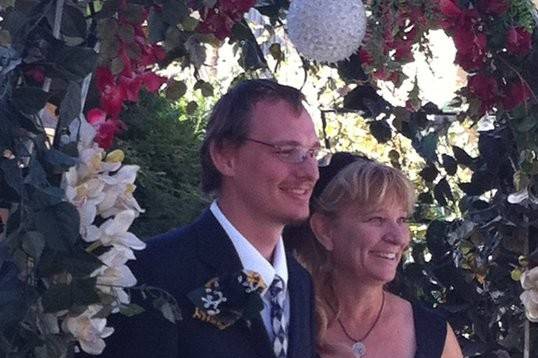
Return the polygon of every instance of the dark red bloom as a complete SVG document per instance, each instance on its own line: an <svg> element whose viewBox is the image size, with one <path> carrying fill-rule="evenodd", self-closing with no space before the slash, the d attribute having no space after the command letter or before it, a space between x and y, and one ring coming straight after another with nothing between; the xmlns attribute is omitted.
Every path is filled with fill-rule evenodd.
<svg viewBox="0 0 538 358"><path fill-rule="evenodd" d="M111 147L114 139L116 135L123 127L123 123L119 120L107 119L107 113L100 108L94 108L89 110L86 116L87 121L94 127L96 131L96 135L94 140L101 148L107 149Z"/></svg>
<svg viewBox="0 0 538 358"><path fill-rule="evenodd" d="M520 56L525 55L529 52L532 47L531 33L527 31L527 29L523 27L511 27L508 31L506 37L506 47L508 51L512 54Z"/></svg>
<svg viewBox="0 0 538 358"><path fill-rule="evenodd" d="M45 72L43 67L41 66L33 66L24 71L25 75L30 78L37 83L40 84L44 81L45 77Z"/></svg>
<svg viewBox="0 0 538 358"><path fill-rule="evenodd" d="M480 32L476 32L471 30L460 30L454 36L454 41L457 51L455 61L458 64L466 71L471 71L479 69L483 67L486 56L487 44L487 38L485 34Z"/></svg>
<svg viewBox="0 0 538 358"><path fill-rule="evenodd" d="M445 17L450 18L457 18L461 16L462 11L456 3L452 0L439 0L439 9L440 11Z"/></svg>
<svg viewBox="0 0 538 358"><path fill-rule="evenodd" d="M495 78L489 75L483 73L479 73L468 77L468 85L469 91L472 95L480 100L481 105L480 109L482 114L493 108L494 105L496 104L499 93L498 86L497 82Z"/></svg>
<svg viewBox="0 0 538 358"><path fill-rule="evenodd" d="M504 92L502 99L502 105L505 110L511 110L515 108L524 102L526 102L531 96L531 91L526 83L524 83L520 80L516 80L516 81L508 85Z"/></svg>
<svg viewBox="0 0 538 358"><path fill-rule="evenodd" d="M498 16L503 14L509 9L510 5L507 0L479 0L477 3L477 7L480 12L490 15Z"/></svg>
<svg viewBox="0 0 538 358"><path fill-rule="evenodd" d="M160 76L150 71L148 71L140 76L141 81L144 87L150 92L155 92L167 81L166 77Z"/></svg>
<svg viewBox="0 0 538 358"><path fill-rule="evenodd" d="M203 33L213 33L218 39L222 40L231 35L231 31L234 25L241 20L245 12L246 12L255 4L255 0L226 0L222 1L218 1L214 8L205 8L201 13L202 22L198 26L197 31Z"/></svg>
<svg viewBox="0 0 538 358"><path fill-rule="evenodd" d="M412 50L412 41L396 40L394 45L395 51L396 49L394 56L395 60L399 62L409 62L413 60L414 56Z"/></svg>

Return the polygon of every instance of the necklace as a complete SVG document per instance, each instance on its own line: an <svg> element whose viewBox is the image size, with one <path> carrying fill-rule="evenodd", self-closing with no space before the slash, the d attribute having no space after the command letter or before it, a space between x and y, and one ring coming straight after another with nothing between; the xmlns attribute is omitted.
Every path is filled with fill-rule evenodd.
<svg viewBox="0 0 538 358"><path fill-rule="evenodd" d="M366 347L363 341L368 337L375 327L381 317L385 302L385 293L383 290L382 301L381 306L373 323L369 329L364 336L359 339L353 337L347 330L342 322L338 316L336 319L342 330L348 339L354 342L351 348L353 353L355 357L360 358L366 356Z"/></svg>

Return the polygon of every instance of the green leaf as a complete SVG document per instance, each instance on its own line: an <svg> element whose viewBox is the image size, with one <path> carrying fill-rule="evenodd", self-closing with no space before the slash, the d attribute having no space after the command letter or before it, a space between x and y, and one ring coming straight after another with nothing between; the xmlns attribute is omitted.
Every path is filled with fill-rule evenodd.
<svg viewBox="0 0 538 358"><path fill-rule="evenodd" d="M177 100L183 96L184 96L187 90L187 86L184 82L180 81L173 80L168 82L165 92L166 96L166 98L173 101Z"/></svg>
<svg viewBox="0 0 538 358"><path fill-rule="evenodd" d="M198 108L198 104L194 101L190 101L187 105L186 108L186 112L191 115L195 113Z"/></svg>
<svg viewBox="0 0 538 358"><path fill-rule="evenodd" d="M201 92L204 97L212 97L213 95L213 86L209 83L202 80L198 80L194 86L194 90L200 89Z"/></svg>
<svg viewBox="0 0 538 358"><path fill-rule="evenodd" d="M42 233L35 231L28 231L23 235L22 242L22 246L23 250L37 262L41 256L42 253L45 247L45 240Z"/></svg>
<svg viewBox="0 0 538 358"><path fill-rule="evenodd" d="M189 16L187 16L182 22L181 24L184 31L191 32L195 31L196 28L200 22L199 20L193 17Z"/></svg>
<svg viewBox="0 0 538 358"><path fill-rule="evenodd" d="M131 317L139 314L145 311L143 307L139 305L134 303L131 303L127 305L121 305L120 308L120 313L128 317Z"/></svg>
<svg viewBox="0 0 538 358"><path fill-rule="evenodd" d="M26 86L17 88L13 93L12 101L15 107L21 112L29 115L38 113L45 106L51 95L50 93L43 91L41 88L35 87Z"/></svg>
<svg viewBox="0 0 538 358"><path fill-rule="evenodd" d="M117 57L113 58L110 65L110 69L113 75L119 75L124 69L124 64L121 58L120 57Z"/></svg>
<svg viewBox="0 0 538 358"><path fill-rule="evenodd" d="M371 133L376 139L379 143L385 143L389 141L391 139L392 135L392 131L390 126L386 121L382 120L376 120L378 121L374 121L370 122L369 128Z"/></svg>
<svg viewBox="0 0 538 358"><path fill-rule="evenodd" d="M62 171L66 171L77 163L77 159L73 158L62 152L58 150L54 149L49 149L51 150L46 151L44 155L45 160L50 164L57 168L58 170Z"/></svg>
<svg viewBox="0 0 538 358"><path fill-rule="evenodd" d="M82 107L81 98L81 88L79 84L75 82L70 81L68 85L66 93L60 105L59 114L60 125L59 129L62 129L68 127L72 121L80 115Z"/></svg>
<svg viewBox="0 0 538 358"><path fill-rule="evenodd" d="M22 172L18 165L16 160L8 160L2 158L0 161L0 165L1 173L5 181L15 192L19 196L21 195L23 187Z"/></svg>
<svg viewBox="0 0 538 358"><path fill-rule="evenodd" d="M162 297L160 297L153 300L153 306L161 312L164 318L171 322L175 324L179 319L180 321L180 315L171 303Z"/></svg>
<svg viewBox="0 0 538 358"><path fill-rule="evenodd" d="M163 21L173 26L178 24L187 16L189 11L187 6L184 0L167 0L163 5L162 13L162 17Z"/></svg>
<svg viewBox="0 0 538 358"><path fill-rule="evenodd" d="M436 154L438 139L438 134L434 132L428 134L419 140L413 140L412 143L413 146L420 155L427 160L436 161Z"/></svg>
<svg viewBox="0 0 538 358"><path fill-rule="evenodd" d="M63 202L43 209L36 212L35 217L36 228L43 234L46 240L47 247L57 251L62 251L71 252L75 243L79 240L80 218L77 209L71 204L67 202Z"/></svg>
<svg viewBox="0 0 538 358"><path fill-rule="evenodd" d="M123 42L128 43L133 42L135 37L135 31L133 26L129 24L121 24L119 30L118 29L118 34L120 38Z"/></svg>
<svg viewBox="0 0 538 358"><path fill-rule="evenodd" d="M103 265L103 263L96 257L88 253L83 250L76 250L74 253L67 254L62 257L58 257L60 264L62 269L68 272L75 277L86 277Z"/></svg>
<svg viewBox="0 0 538 358"><path fill-rule="evenodd" d="M80 38L85 39L87 35L87 24L86 20L82 11L78 6L74 6L67 3L63 7L61 30L60 28L61 33L67 36ZM54 11L51 11L47 17L47 18L52 28L54 21Z"/></svg>
<svg viewBox="0 0 538 358"><path fill-rule="evenodd" d="M87 279L75 279L68 285L63 284L57 285L53 285L42 295L42 303L45 312L55 312L66 309L70 309L77 306L85 306L99 302L99 297L95 288L96 278L91 278Z"/></svg>
<svg viewBox="0 0 538 358"><path fill-rule="evenodd" d="M162 16L160 11L155 11L155 7L151 7L149 12L148 21L149 34L148 37L150 42L156 43L165 39L166 30L169 26L163 21Z"/></svg>
<svg viewBox="0 0 538 358"><path fill-rule="evenodd" d="M92 48L82 47L74 47L65 46L55 49L52 60L54 64L52 68L60 74L65 80L79 81L95 70L97 59L97 53Z"/></svg>

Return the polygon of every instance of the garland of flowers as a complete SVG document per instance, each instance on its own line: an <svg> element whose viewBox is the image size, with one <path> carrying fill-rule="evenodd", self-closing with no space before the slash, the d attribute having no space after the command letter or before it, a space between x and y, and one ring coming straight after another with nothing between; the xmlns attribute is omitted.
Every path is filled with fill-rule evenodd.
<svg viewBox="0 0 538 358"><path fill-rule="evenodd" d="M100 302L89 305L83 312L77 315L70 313L60 316L63 331L72 335L78 342L83 351L92 354L101 354L105 346L104 338L112 334L113 329L106 326L106 319L99 312L118 312L121 305L129 305L130 297L123 289L136 285L136 279L125 262L135 259L133 251L145 248L145 244L128 230L134 219L143 211L133 196L135 188L134 182L139 167L131 165L121 165L124 158L123 152L118 150L108 153L94 142L95 130L82 119L80 133L81 139L78 143L79 163L65 174L63 184L68 201L75 205L80 215L80 231L82 239L91 244L85 251L94 252L101 247L107 249L97 257L103 264L89 276L97 278L96 287L100 293ZM98 226L94 223L101 218L107 220Z"/></svg>

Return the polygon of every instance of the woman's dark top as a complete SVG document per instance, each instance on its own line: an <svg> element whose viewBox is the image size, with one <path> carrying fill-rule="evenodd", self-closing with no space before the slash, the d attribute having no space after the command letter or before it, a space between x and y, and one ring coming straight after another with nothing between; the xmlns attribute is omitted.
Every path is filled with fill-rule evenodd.
<svg viewBox="0 0 538 358"><path fill-rule="evenodd" d="M417 350L414 358L440 358L444 348L447 332L447 323L445 319L438 314L416 303L412 303L414 319Z"/></svg>

